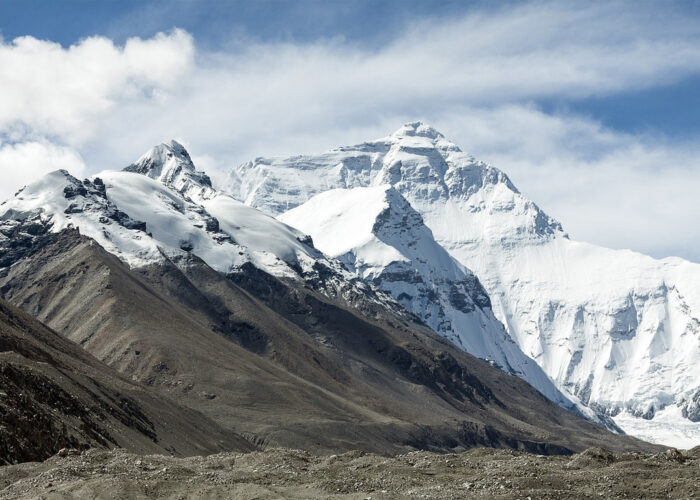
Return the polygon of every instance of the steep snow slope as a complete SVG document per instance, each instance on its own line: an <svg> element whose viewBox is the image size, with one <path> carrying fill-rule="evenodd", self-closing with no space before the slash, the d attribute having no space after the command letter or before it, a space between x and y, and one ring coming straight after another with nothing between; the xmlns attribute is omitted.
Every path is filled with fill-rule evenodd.
<svg viewBox="0 0 700 500"><path fill-rule="evenodd" d="M8 234L4 238L9 240L13 237L7 231L31 220L51 226L51 231L56 232L70 226L79 227L82 233L94 239L107 250L133 266L138 266L162 260L161 251L170 256L185 255L189 250L195 253L220 272L228 272L246 262L253 262L256 266L278 275L294 275L292 267L306 260L311 261L320 254L298 240L302 235L277 221L231 199L214 203L228 207L228 215L220 221L200 205L170 189L159 182L142 175L126 172L102 172L91 180L80 181L65 171L55 171L28 186L14 198L0 206L0 216Z"/></svg>
<svg viewBox="0 0 700 500"><path fill-rule="evenodd" d="M533 358L564 392L578 397L590 406L617 417L619 425L639 433L646 427L652 435L668 441L675 431L669 416L663 423L652 420L656 412L673 405L683 421L689 446L700 444L700 296L700 265L675 258L658 260L630 251L612 250L570 240L558 223L520 193L504 173L467 155L432 128L417 122L406 125L388 137L314 156L299 156L282 159L258 158L231 171L226 189L246 203L276 215L303 203L316 194L332 189L392 184L421 215L439 243L478 276L489 294L496 314L525 353Z"/></svg>
<svg viewBox="0 0 700 500"><path fill-rule="evenodd" d="M538 365L524 354L508 335L503 326L494 316L488 296L476 277L446 252L433 238L431 231L424 225L421 217L394 188L385 185L377 187L331 190L317 195L304 204L281 215L280 220L312 236L316 247L328 255L338 259L349 269L391 295L407 309L419 316L434 330L465 350L498 366L505 371L523 378L552 400L564 406L571 407L573 402L564 397Z"/></svg>

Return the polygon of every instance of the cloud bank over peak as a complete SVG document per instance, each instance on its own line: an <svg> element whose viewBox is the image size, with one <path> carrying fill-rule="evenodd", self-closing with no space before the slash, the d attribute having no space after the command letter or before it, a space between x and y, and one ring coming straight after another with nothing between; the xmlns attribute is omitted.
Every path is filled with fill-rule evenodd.
<svg viewBox="0 0 700 500"><path fill-rule="evenodd" d="M388 134L405 122L420 119L430 123L465 150L509 173L521 190L539 203L577 238L664 255L678 253L700 260L691 248L699 248L700 230L687 220L700 217L700 210L688 192L700 189L700 171L694 137L683 139L629 133L606 128L594 118L568 113L542 111L541 100L563 101L616 94L668 85L700 74L700 24L680 12L648 4L601 3L531 2L515 6L475 10L458 17L416 20L390 41L371 47L328 37L311 42L234 40L217 50L199 48L195 37L179 28L147 38L130 38L121 46L100 35L83 39L68 47L26 36L0 44L0 173L16 171L21 161L32 166L12 175L0 190L3 199L39 173L71 164L74 174L124 166L153 145L171 138L181 139L212 176L254 156L315 152ZM669 213L683 229L669 228Z"/></svg>
<svg viewBox="0 0 700 500"><path fill-rule="evenodd" d="M18 130L29 130L30 134L59 138L68 144L77 146L94 136L92 126L122 102L156 100L160 92L172 88L184 71L192 67L194 60L194 45L191 35L177 29L168 34L161 33L150 39L131 38L121 47L115 46L110 40L98 36L87 38L65 49L56 43L25 36L0 45L0 66L4 69L0 75L0 130L19 136Z"/></svg>

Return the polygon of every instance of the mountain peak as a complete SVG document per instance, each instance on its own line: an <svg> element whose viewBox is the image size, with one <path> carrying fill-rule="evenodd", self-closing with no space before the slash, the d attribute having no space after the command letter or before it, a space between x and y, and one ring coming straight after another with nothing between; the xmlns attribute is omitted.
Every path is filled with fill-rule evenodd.
<svg viewBox="0 0 700 500"><path fill-rule="evenodd" d="M464 237L464 241L475 242L487 237L496 241L513 241L528 238L546 240L555 235L563 235L562 226L520 193L504 173L464 152L434 128L421 121L408 122L389 136L353 146L346 146L322 154L260 159L240 165L229 174L227 192L248 204L272 214L279 215L302 204L314 195L332 188L349 188L391 184L423 217L427 226L438 228L446 234L454 234L458 229ZM447 205L464 207L466 211L477 215L483 227L479 225L447 227L454 223L453 216L438 216ZM502 219L496 224L490 223L495 218Z"/></svg>
<svg viewBox="0 0 700 500"><path fill-rule="evenodd" d="M444 139L445 136L432 127L420 121L413 121L405 124L390 136L397 138L406 137L424 137L435 140L436 139Z"/></svg>
<svg viewBox="0 0 700 500"><path fill-rule="evenodd" d="M211 179L203 172L197 170L188 152L182 144L175 140L171 140L153 147L134 163L126 167L124 171L143 174L153 179L157 180L183 194L192 197L206 196L212 189Z"/></svg>
<svg viewBox="0 0 700 500"><path fill-rule="evenodd" d="M195 169L190 156L184 146L175 140L171 140L157 145L153 147L139 158L136 162L128 166L123 170L146 174L155 178L163 171L163 167L168 163L173 163L187 170L194 171Z"/></svg>
<svg viewBox="0 0 700 500"><path fill-rule="evenodd" d="M183 153L184 155L189 157L189 155L184 146L176 140L172 139L166 143L162 143L165 145L172 149L172 150Z"/></svg>

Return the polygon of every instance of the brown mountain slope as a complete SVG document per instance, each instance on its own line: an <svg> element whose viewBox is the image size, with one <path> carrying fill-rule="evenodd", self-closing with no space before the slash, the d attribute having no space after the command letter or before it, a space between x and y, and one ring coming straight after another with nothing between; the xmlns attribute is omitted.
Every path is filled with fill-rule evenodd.
<svg viewBox="0 0 700 500"><path fill-rule="evenodd" d="M249 443L231 432L223 430L202 414L180 406L129 381L82 349L5 301L0 300L0 463L11 463L48 458L64 447L123 447L136 452L171 453L181 455L206 454L233 448L241 450L252 449Z"/></svg>
<svg viewBox="0 0 700 500"><path fill-rule="evenodd" d="M522 380L507 375L453 346L424 326L388 311L376 311L371 319L339 300L333 301L307 287L280 281L250 266L227 279L193 256L177 264L170 261L131 271L122 262L73 230L50 236L42 246L4 272L0 284L3 295L123 373L151 385L211 417L226 428L244 431L263 444L287 446L317 451L358 449L391 454L409 449L456 450L482 445L523 449L543 453L575 451L599 444L618 450L655 448L632 438L614 435L557 407Z"/></svg>

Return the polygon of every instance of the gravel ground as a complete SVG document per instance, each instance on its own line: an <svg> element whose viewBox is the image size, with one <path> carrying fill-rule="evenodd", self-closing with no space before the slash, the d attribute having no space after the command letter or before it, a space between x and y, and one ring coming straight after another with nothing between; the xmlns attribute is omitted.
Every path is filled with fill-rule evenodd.
<svg viewBox="0 0 700 500"><path fill-rule="evenodd" d="M71 498L260 498L342 498L351 499L438 498L450 499L479 497L494 498L700 498L700 447L686 452L671 450L655 455L635 453L617 454L595 448L573 456L542 456L509 451L481 448L458 454L441 455L424 452L415 452L391 458L357 452L319 457L299 450L277 449L242 454L227 453L202 457L178 458L157 455L141 456L119 450L107 451L90 450L83 452L63 450L47 461L0 467L0 498L35 498L48 499Z"/></svg>

